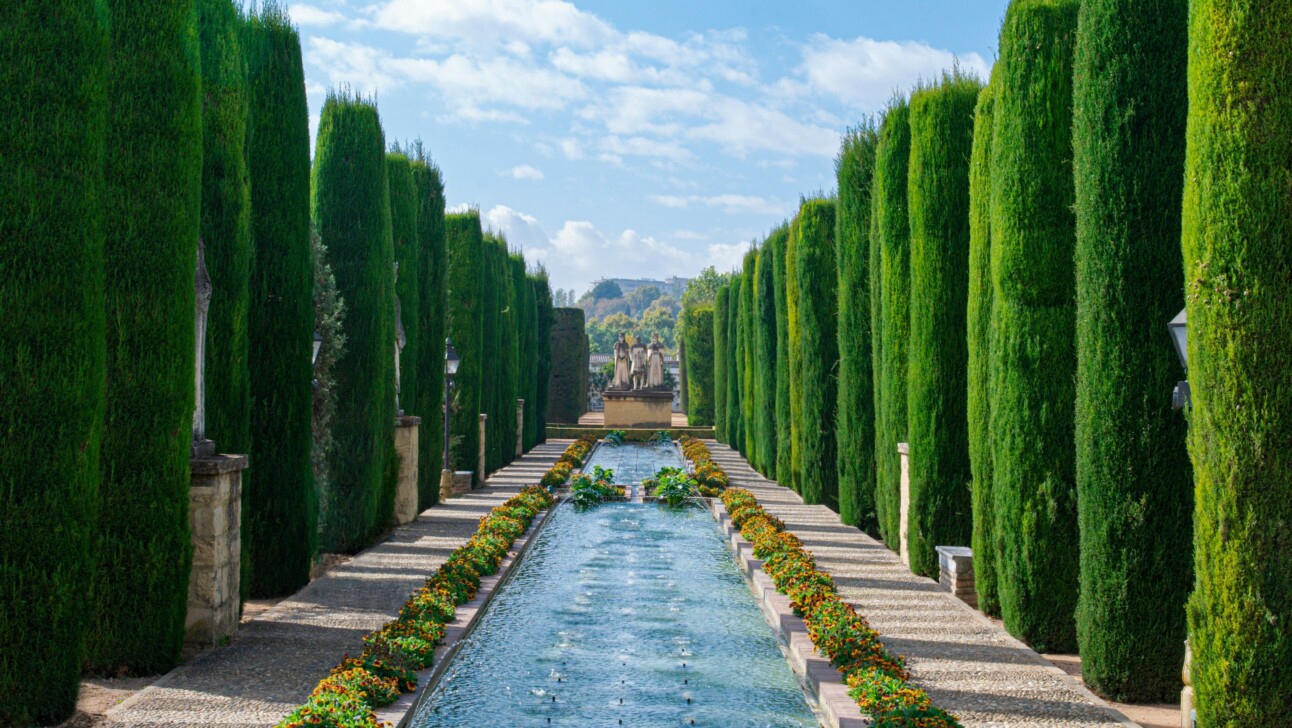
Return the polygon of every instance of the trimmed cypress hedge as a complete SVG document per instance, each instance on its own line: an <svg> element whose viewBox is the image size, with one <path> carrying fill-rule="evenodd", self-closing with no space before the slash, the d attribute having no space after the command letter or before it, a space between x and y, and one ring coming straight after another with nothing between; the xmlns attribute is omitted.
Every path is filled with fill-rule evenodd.
<svg viewBox="0 0 1292 728"><path fill-rule="evenodd" d="M797 303L801 402L798 425L795 429L800 451L799 490L807 504L823 504L837 512L839 507L835 431L836 424L838 347L837 342L837 273L835 243L836 214L834 201L817 199L805 202L795 220L792 232L798 295Z"/></svg>
<svg viewBox="0 0 1292 728"><path fill-rule="evenodd" d="M789 235L786 229L778 227L764 243L759 254L755 271L754 314L755 325L754 342L755 377L752 384L755 394L754 414L757 437L756 448L762 473L770 479L775 479L777 453L775 409L776 403L777 336L774 264L775 246L772 237Z"/></svg>
<svg viewBox="0 0 1292 728"><path fill-rule="evenodd" d="M910 99L911 152L908 177L908 216L910 227L910 320L908 394L908 423L910 446L910 514L908 550L912 572L938 578L937 545L969 545L972 537L971 473L967 441L967 346L966 342L968 279L969 216L968 181L973 139L973 113L982 84L956 69L933 85L915 90Z"/></svg>
<svg viewBox="0 0 1292 728"><path fill-rule="evenodd" d="M1292 450L1288 446L1292 423L1288 368L1292 353L1287 327L1292 318L1292 196L1290 191L1292 144L1292 4L1196 0L1190 4L1187 138L1182 232L1189 328L1189 375L1194 400L1188 436L1196 483L1195 529L1196 585L1189 601L1188 616L1199 724L1210 727L1292 725L1292 573Z"/></svg>
<svg viewBox="0 0 1292 728"><path fill-rule="evenodd" d="M578 308L556 308L549 336L551 356L551 370L548 409L548 421L559 424L577 424L580 416L586 411L586 388L581 372L587 369L587 359L583 356L587 349L587 338L585 326L585 312Z"/></svg>
<svg viewBox="0 0 1292 728"><path fill-rule="evenodd" d="M1099 694L1129 702L1167 701L1178 694L1186 624L1184 606L1192 585L1192 476L1184 451L1185 418L1170 409L1169 392L1182 373L1165 325L1180 309L1183 274L1178 244L1187 107L1187 0L1147 4L1092 0L1081 4L1074 62L1074 170L1076 205L1077 376L1076 381L1076 478L1080 532L1080 592L1076 626L1085 683Z"/></svg>
<svg viewBox="0 0 1292 728"><path fill-rule="evenodd" d="M991 377L990 364L992 302L990 216L991 173L990 169L995 89L994 80L980 91L974 119L974 137L969 170L969 281L967 311L967 420L968 448L973 482L971 495L973 516L972 548L974 556L975 586L979 609L989 615L999 615L997 587L996 558L999 546L996 540L993 511L991 458L992 442L990 423L991 403L990 391Z"/></svg>
<svg viewBox="0 0 1292 728"><path fill-rule="evenodd" d="M689 398L687 410L690 426L708 426L713 423L714 397L714 311L712 307L705 306L684 311L682 316L686 317L685 336L687 383Z"/></svg>
<svg viewBox="0 0 1292 728"><path fill-rule="evenodd" d="M781 474L781 483L801 493L800 485L802 472L801 439L798 431L802 422L802 346L798 303L800 295L797 271L798 221L797 214L791 223L784 256L789 362L789 392L788 396L789 412L789 472Z"/></svg>
<svg viewBox="0 0 1292 728"><path fill-rule="evenodd" d="M331 484L323 530L324 543L330 552L353 553L369 545L389 524L393 510L393 492L388 461L392 457L395 413L394 369L395 325L394 254L391 226L391 208L384 135L377 109L371 102L345 92L332 91L322 109L313 175L313 210L319 235L329 251L339 293L346 300L346 350L336 366L337 411L332 424L335 446L329 457Z"/></svg>
<svg viewBox="0 0 1292 728"><path fill-rule="evenodd" d="M755 413L754 375L755 303L754 293L755 283L755 273L758 255L757 248L751 248L744 257L741 290L741 304L739 325L741 329L741 345L738 366L740 372L741 404L741 419L743 434L743 452L748 460L757 469L761 469L761 458L756 447L757 439Z"/></svg>
<svg viewBox="0 0 1292 728"><path fill-rule="evenodd" d="M308 582L311 564L319 542L319 505L312 470L313 431L312 345L315 321L313 303L314 267L311 249L309 116L299 35L282 7L266 5L248 18L240 40L248 71L248 119L247 166L251 198L250 226L254 248L250 272L248 322L250 388L250 460L254 465L243 473L242 520L244 597L275 597L290 594Z"/></svg>
<svg viewBox="0 0 1292 728"><path fill-rule="evenodd" d="M538 363L536 387L536 444L546 442L546 434L551 398L550 389L550 376L554 368L550 334L554 327L554 308L552 304L552 293L546 271L540 267L538 272L529 276L536 304L537 336L537 359ZM580 368L581 381L579 407L585 409L589 384L589 375L586 364L589 353L589 344L586 335L580 341L582 359L584 363Z"/></svg>
<svg viewBox="0 0 1292 728"><path fill-rule="evenodd" d="M421 360L419 349L421 338L416 322L421 319L420 286L419 274L422 269L422 250L418 243L418 212L419 202L409 157L400 152L391 152L386 156L391 216L391 229L395 262L398 267L395 290L399 320L402 324L406 343L400 357L398 401L401 409L412 415L422 415L418 409L420 373L418 364Z"/></svg>
<svg viewBox="0 0 1292 728"><path fill-rule="evenodd" d="M733 276L729 300L727 343L727 432L730 445L744 455L744 434L742 386L743 382L743 353L744 345L742 320L744 307L743 286L743 276Z"/></svg>
<svg viewBox="0 0 1292 728"><path fill-rule="evenodd" d="M535 429L534 409L536 402L536 392L534 388L537 374L536 346L537 314L533 299L533 290L528 281L525 261L522 255L512 252L510 259L513 288L516 305L516 328L518 339L519 388L517 396L525 401L520 435L523 449L526 453L533 446Z"/></svg>
<svg viewBox="0 0 1292 728"><path fill-rule="evenodd" d="M480 293L483 302L482 335L482 362L488 362L483 368L480 412L487 415L485 451L486 472L496 470L499 464L498 447L501 424L498 409L504 396L503 391L507 369L500 327L502 306L500 284L499 239L491 232L485 232L483 238L484 247L482 254L483 283ZM487 472L476 475L482 480L487 476Z"/></svg>
<svg viewBox="0 0 1292 728"><path fill-rule="evenodd" d="M447 263L445 253L444 223L445 209L444 187L441 172L419 143L414 143L411 152L413 178L417 203L417 245L419 249L419 307L416 326L420 338L417 363L419 383L413 411L423 417L419 432L419 511L438 503L440 474L442 470L444 359Z"/></svg>
<svg viewBox="0 0 1292 728"><path fill-rule="evenodd" d="M715 436L718 441L730 444L727 425L727 393L728 322L731 284L725 284L719 287L715 295L714 316L714 357L715 371L714 376Z"/></svg>
<svg viewBox="0 0 1292 728"><path fill-rule="evenodd" d="M789 241L789 225L781 225L780 234L773 234L767 242L771 250L776 313L776 376L775 405L776 436L775 471L779 482L784 485L791 486L793 474L792 465L792 411L790 397L790 357L788 289L786 281L786 253Z"/></svg>
<svg viewBox="0 0 1292 728"><path fill-rule="evenodd" d="M1074 615L1078 577L1077 530L1073 448L1074 348L1073 192L1071 131L1072 59L1078 4L1075 0L1015 0L1007 11L1002 31L992 148L991 257L994 287L992 361L993 494L997 532L1002 547L998 563L1000 607L1007 630L1040 651L1066 652L1076 648Z"/></svg>
<svg viewBox="0 0 1292 728"><path fill-rule="evenodd" d="M454 378L451 403L450 436L458 441L452 452L454 470L476 471L479 443L478 420L482 403L481 389L484 381L483 340L484 306L484 243L479 214L476 209L465 213L445 215L445 236L448 267L447 290L448 336L461 359L458 371ZM482 482L485 474L475 474L476 482Z"/></svg>
<svg viewBox="0 0 1292 728"><path fill-rule="evenodd" d="M203 166L200 234L205 244L205 263L213 290L208 310L205 377L206 433L223 452L246 453L250 447L250 411L248 317L251 252L250 223L251 199L246 157L247 127L249 110L246 71L239 38L244 21L239 7L231 0L197 0L203 86Z"/></svg>
<svg viewBox="0 0 1292 728"><path fill-rule="evenodd" d="M517 329L515 323L514 290L512 286L510 258L505 239L499 236L493 236L493 286L496 303L496 356L488 358L497 377L494 406L489 419L495 424L492 434L494 439L489 448L492 460L491 471L502 467L513 460L516 424L515 412L518 387Z"/></svg>
<svg viewBox="0 0 1292 728"><path fill-rule="evenodd" d="M58 724L74 713L79 685L87 619L84 589L93 572L104 405L104 168L106 112L106 4L92 0L18 0L10 5L0 26L0 208L0 312L0 433L0 574L0 724L24 726Z"/></svg>
<svg viewBox="0 0 1292 728"><path fill-rule="evenodd" d="M907 438L907 365L909 329L909 225L907 204L910 143L909 106L905 99L895 99L889 106L881 123L877 142L872 204L873 234L878 249L879 263L875 277L878 281L878 327L872 331L872 341L880 358L874 373L876 390L876 511L881 538L894 551L899 545L900 458L896 446Z"/></svg>
<svg viewBox="0 0 1292 728"><path fill-rule="evenodd" d="M838 191L836 218L839 374L836 430L840 521L873 534L877 533L875 510L875 417L872 363L870 233L871 203L877 133L873 120L868 120L846 132L836 164Z"/></svg>
<svg viewBox="0 0 1292 728"><path fill-rule="evenodd" d="M106 204L104 269L106 332L106 409L100 461L98 568L88 593L93 594L95 623L88 635L84 662L93 669L107 673L157 674L178 663L184 635L192 547L188 525L189 462L194 404L194 279L201 210L202 127L196 15L192 0L161 0L146 4L112 0L108 65L108 109L104 200Z"/></svg>

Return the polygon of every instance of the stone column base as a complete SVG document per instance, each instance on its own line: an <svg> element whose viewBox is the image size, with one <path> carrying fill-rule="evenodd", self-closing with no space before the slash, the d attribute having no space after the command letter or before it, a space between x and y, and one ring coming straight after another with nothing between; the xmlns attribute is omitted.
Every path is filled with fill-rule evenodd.
<svg viewBox="0 0 1292 728"><path fill-rule="evenodd" d="M394 507L394 522L396 526L407 524L415 520L419 512L418 474L419 462L419 429L421 418L412 416L401 416L396 418L395 433L395 448L400 461L397 488Z"/></svg>
<svg viewBox="0 0 1292 728"><path fill-rule="evenodd" d="M194 552L190 576L185 642L189 646L201 649L217 646L235 634L239 622L240 602L240 508L242 471L249 465L247 455L212 455L190 459L191 481L189 496L189 519Z"/></svg>
<svg viewBox="0 0 1292 728"><path fill-rule="evenodd" d="M938 556L940 569L939 584L948 589L958 598L973 607L977 608L977 600L972 548L963 546L937 546L936 551Z"/></svg>
<svg viewBox="0 0 1292 728"><path fill-rule="evenodd" d="M902 562L910 568L910 557L908 543L908 526L910 506L910 480L909 443L898 443L897 447L900 458L900 497L899 524L899 556Z"/></svg>

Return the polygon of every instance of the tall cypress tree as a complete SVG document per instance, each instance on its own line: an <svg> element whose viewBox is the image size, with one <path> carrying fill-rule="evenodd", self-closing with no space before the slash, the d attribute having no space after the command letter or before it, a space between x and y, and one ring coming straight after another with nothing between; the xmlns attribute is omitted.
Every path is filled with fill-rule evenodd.
<svg viewBox="0 0 1292 728"><path fill-rule="evenodd" d="M104 411L104 203L104 166L106 111L107 5L96 0L17 0L0 13L0 160L0 240L4 240L0 271L0 421L0 560L0 723L19 726L57 724L75 711L88 618L83 587L92 580L98 501L100 445Z"/></svg>
<svg viewBox="0 0 1292 728"><path fill-rule="evenodd" d="M528 283L525 259L518 253L511 253L510 260L514 297L516 302L515 317L518 351L518 398L525 400L520 435L523 450L527 452L532 446L533 416L536 394L533 389L537 368L533 336L537 325L532 289Z"/></svg>
<svg viewBox="0 0 1292 728"><path fill-rule="evenodd" d="M1187 134L1182 232L1188 316L1188 372L1193 398L1188 439L1195 477L1195 587L1189 602L1188 619L1199 724L1212 728L1292 724L1292 577L1287 568L1292 559L1292 410L1288 373L1292 344L1287 329L1292 314L1292 100L1292 6L1286 3L1193 1L1190 5Z"/></svg>
<svg viewBox="0 0 1292 728"><path fill-rule="evenodd" d="M421 333L416 323L421 319L420 284L419 273L423 268L421 258L424 252L418 242L418 197L410 160L404 153L397 151L386 154L391 216L391 229L395 260L398 270L395 290L398 305L397 309L404 332L405 346L400 354L399 407L411 415L422 415L418 408L421 373L419 369Z"/></svg>
<svg viewBox="0 0 1292 728"><path fill-rule="evenodd" d="M267 4L247 20L240 40L248 71L248 121L247 162L251 199L251 233L254 246L250 274L248 320L250 391L250 459L254 466L243 473L242 518L244 596L275 597L292 593L308 582L312 559L318 548L319 505L313 478L312 459L313 375L311 359L315 319L313 305L314 270L311 249L309 116L299 35L282 7Z"/></svg>
<svg viewBox="0 0 1292 728"><path fill-rule="evenodd" d="M741 374L741 417L745 455L755 468L761 469L761 459L756 446L757 438L755 412L754 375L755 323L756 319L754 291L755 287L755 273L758 255L757 248L751 248L746 254L743 260L741 314L740 325L742 329L740 362L739 366Z"/></svg>
<svg viewBox="0 0 1292 728"><path fill-rule="evenodd" d="M478 210L445 216L445 238L448 263L448 336L461 359L458 371L452 383L450 435L458 441L453 451L453 470L476 471L479 444L478 423L482 400L481 393L485 363L483 359L483 326L484 242ZM484 474L476 473L477 482L483 481Z"/></svg>
<svg viewBox="0 0 1292 728"><path fill-rule="evenodd" d="M994 286L992 360L993 499L1001 549L998 565L1001 612L1007 630L1040 651L1068 651L1076 647L1074 614L1078 575L1076 503L1073 450L1074 348L1073 192L1071 131L1072 59L1078 4L1075 0L1016 0L1009 6L1002 31L992 149L992 265Z"/></svg>
<svg viewBox="0 0 1292 728"><path fill-rule="evenodd" d="M108 62L108 111L105 178L106 227L104 281L107 328L106 409L100 463L101 467L98 568L89 592L94 595L95 623L88 636L85 658L89 666L103 672L149 674L167 671L178 662L183 641L192 549L188 525L189 462L195 397L194 380L195 263L200 220L202 122L196 16L193 0L163 0L145 5L112 0Z"/></svg>
<svg viewBox="0 0 1292 728"><path fill-rule="evenodd" d="M395 409L394 373L395 321L394 251L391 230L391 208L384 135L376 106L346 92L332 91L325 102L320 121L313 176L313 211L319 233L330 254L338 290L346 302L347 348L336 366L337 409L333 427L335 446L329 458L332 485L324 527L325 545L334 552L355 552L367 546L389 524L393 502L387 470L393 444Z"/></svg>
<svg viewBox="0 0 1292 728"><path fill-rule="evenodd" d="M1170 409L1168 394L1181 371L1164 325L1180 309L1183 274L1178 248L1186 115L1187 1L1173 0L1150 4L1097 0L1081 4L1074 64L1074 173L1076 196L1077 386L1075 431L1081 570L1077 628L1084 680L1095 692L1123 701L1168 700L1178 691L1185 633L1185 602L1192 584L1192 477L1184 452L1185 419Z"/></svg>
<svg viewBox="0 0 1292 728"><path fill-rule="evenodd" d="M534 290L537 312L537 351L536 355L538 363L536 392L537 445L546 442L546 432L550 395L550 374L553 368L550 340L550 332L554 325L554 308L552 304L552 292L547 273L540 265L538 271L529 277ZM589 375L585 366L580 372L582 382L580 407L586 407L587 380ZM583 354L587 354L588 343L585 335L582 340Z"/></svg>
<svg viewBox="0 0 1292 728"><path fill-rule="evenodd" d="M912 571L936 578L939 571L937 545L968 545L972 537L971 473L967 441L967 356L966 331L969 231L969 163L973 142L973 115L981 83L956 69L933 85L915 90L910 99L911 152L908 179L908 201L910 229L910 325L908 388L908 422L910 445L910 517L908 549Z"/></svg>
<svg viewBox="0 0 1292 728"><path fill-rule="evenodd" d="M968 446L973 484L971 493L973 517L972 549L974 556L975 586L979 609L990 615L999 615L997 587L996 556L999 547L996 541L992 493L990 365L992 304L990 216L991 176L990 172L995 86L994 79L980 92L974 118L974 137L969 170L969 286L967 310L967 420Z"/></svg>
<svg viewBox="0 0 1292 728"><path fill-rule="evenodd" d="M691 426L708 426L713 423L714 397L715 392L714 375L714 309L706 306L683 311L687 321L685 326L686 366L688 371L687 384L689 389L688 422Z"/></svg>
<svg viewBox="0 0 1292 728"><path fill-rule="evenodd" d="M781 226L782 234L772 236L768 242L771 249L776 315L776 388L774 405L776 422L776 476L781 484L792 487L792 415L790 397L790 350L788 296L786 278L787 273L785 256L789 240L789 228L787 224Z"/></svg>
<svg viewBox="0 0 1292 728"><path fill-rule="evenodd" d="M795 241L795 265L799 294L797 306L801 355L801 405L799 425L794 429L800 442L801 462L799 490L807 504L821 503L838 512L838 486L836 466L835 411L837 404L837 375L838 359L837 330L837 271L835 245L836 212L834 201L817 199L805 202L796 218L792 237Z"/></svg>
<svg viewBox="0 0 1292 728"><path fill-rule="evenodd" d="M730 443L727 430L727 330L730 293L730 284L719 287L715 295L714 316L714 378L715 435L719 442Z"/></svg>
<svg viewBox="0 0 1292 728"><path fill-rule="evenodd" d="M788 235L788 231L778 227L766 240L759 254L755 272L755 345L756 375L752 385L756 394L754 410L757 436L757 450L763 475L775 480L777 454L775 409L776 401L777 338L774 257L776 248L775 237Z"/></svg>
<svg viewBox="0 0 1292 728"><path fill-rule="evenodd" d="M742 319L744 298L743 293L743 276L735 276L732 283L729 303L727 339L728 343L727 362L727 418L728 436L732 447L744 454L744 432L742 391L743 377L743 353L744 345Z"/></svg>
<svg viewBox="0 0 1292 728"><path fill-rule="evenodd" d="M801 442L799 431L802 421L802 343L798 308L800 296L797 255L799 226L797 215L791 223L784 254L787 333L787 348L789 355L788 388L789 432L789 467L787 473L780 473L781 482L801 493L800 485L802 473Z"/></svg>
<svg viewBox="0 0 1292 728"><path fill-rule="evenodd" d="M878 327L873 331L872 340L880 357L875 373L877 413L875 442L876 454L876 510L881 538L894 551L899 546L900 486L900 458L896 446L907 438L907 358L909 331L909 225L907 204L910 143L909 106L905 99L895 99L889 106L880 127L873 184L872 216L879 263L875 277L878 281Z"/></svg>
<svg viewBox="0 0 1292 728"><path fill-rule="evenodd" d="M438 503L440 474L444 466L442 449L443 427L442 413L444 378L447 261L445 254L444 221L445 210L444 187L440 170L429 157L420 143L415 142L410 151L417 204L417 244L419 248L419 310L416 324L420 339L417 364L419 381L415 402L417 413L423 418L419 433L419 509L423 510Z"/></svg>
<svg viewBox="0 0 1292 728"><path fill-rule="evenodd" d="M836 166L838 193L836 220L839 374L836 431L840 521L877 534L875 510L875 420L871 344L871 309L870 224L877 130L873 121L868 119L845 134Z"/></svg>

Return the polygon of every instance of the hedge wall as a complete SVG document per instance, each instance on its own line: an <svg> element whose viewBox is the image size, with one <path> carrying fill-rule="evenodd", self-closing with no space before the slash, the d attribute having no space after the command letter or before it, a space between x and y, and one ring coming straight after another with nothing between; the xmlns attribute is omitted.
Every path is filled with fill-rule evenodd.
<svg viewBox="0 0 1292 728"><path fill-rule="evenodd" d="M106 408L100 462L98 568L92 583L75 585L80 594L92 594L95 624L88 634L84 664L104 673L157 674L178 663L184 635L192 546L188 526L189 462L194 404L194 285L202 180L202 118L195 5L192 0L161 0L147 4L112 0L107 73L108 106L105 177L106 231L104 266L106 331Z"/></svg>
<svg viewBox="0 0 1292 728"><path fill-rule="evenodd" d="M799 490L806 504L824 504L838 512L838 486L836 466L835 411L837 404L837 368L838 364L837 323L838 310L835 241L836 214L834 201L817 199L805 202L795 220L791 234L798 293L797 308L800 357L800 417L795 431L800 453Z"/></svg>
<svg viewBox="0 0 1292 728"><path fill-rule="evenodd" d="M444 224L445 208L444 187L441 172L420 144L414 144L411 153L413 178L418 208L417 217L417 244L419 248L419 307L416 327L420 338L417 363L419 384L414 401L414 412L423 417L419 432L419 511L438 503L440 474L442 470L444 358L447 262L445 252Z"/></svg>
<svg viewBox="0 0 1292 728"><path fill-rule="evenodd" d="M870 234L871 204L877 130L872 120L845 133L836 166L838 197L836 208L836 232L839 370L836 430L840 521L874 534L878 532L875 511L875 420L872 366Z"/></svg>
<svg viewBox="0 0 1292 728"><path fill-rule="evenodd" d="M106 5L90 0L17 0L0 29L0 147L0 240L5 240L0 259L0 352L0 467L0 642L0 723L22 726L58 724L75 712L87 618L84 589L93 573L104 399L104 162L106 114Z"/></svg>
<svg viewBox="0 0 1292 728"><path fill-rule="evenodd" d="M742 320L744 307L743 286L743 276L735 276L731 285L729 301L727 343L727 432L730 445L743 454L745 449L743 411L743 355L744 345Z"/></svg>
<svg viewBox="0 0 1292 728"><path fill-rule="evenodd" d="M996 524L1002 549L998 563L1000 607L1007 630L1040 651L1069 651L1076 648L1074 612L1078 577L1076 502L1073 454L1074 351L1073 192L1071 132L1072 58L1078 3L1074 0L1015 0L1007 11L1001 35L991 168L993 301L992 375L993 485Z"/></svg>
<svg viewBox="0 0 1292 728"><path fill-rule="evenodd" d="M477 474L482 479L499 466L498 444L501 424L498 409L504 396L503 389L509 368L503 348L500 324L502 310L500 270L499 240L492 232L485 232L483 239L484 246L482 258L483 284L480 293L483 306L482 351L480 359L488 365L483 367L480 412L487 415L485 451L486 473Z"/></svg>
<svg viewBox="0 0 1292 728"><path fill-rule="evenodd" d="M251 198L250 228L254 249L250 271L248 325L250 388L250 461L255 464L242 474L243 597L275 597L290 594L308 582L312 559L318 547L319 505L312 472L313 372L311 362L315 316L313 306L314 269L311 248L309 114L299 36L283 8L266 5L248 19L240 40L248 71L248 112L247 167Z"/></svg>
<svg viewBox="0 0 1292 728"><path fill-rule="evenodd" d="M1074 62L1074 170L1076 205L1077 378L1076 383L1076 478L1081 546L1077 632L1085 683L1101 695L1128 702L1169 701L1178 693L1186 625L1184 605L1192 585L1192 476L1184 451L1185 418L1171 410L1169 394L1182 373L1164 324L1180 310L1183 279L1179 243L1187 96L1187 0L1145 4L1092 0L1081 4Z"/></svg>
<svg viewBox="0 0 1292 728"><path fill-rule="evenodd" d="M395 284L399 321L403 326L406 344L400 356L400 363L398 399L400 409L411 415L422 415L418 408L421 374L419 370L421 333L416 324L421 318L421 283L418 275L422 268L422 250L418 243L418 214L419 202L409 157L400 152L387 153L386 164L390 200L391 226L395 263L399 268Z"/></svg>
<svg viewBox="0 0 1292 728"><path fill-rule="evenodd" d="M1292 344L1286 328L1292 319L1292 168L1292 4L1239 1L1194 0L1190 5L1187 142L1182 232L1189 328L1189 377L1194 397L1188 438L1196 482L1195 532L1196 584L1187 609L1199 724L1212 727L1292 725L1292 575L1287 571L1292 558L1292 397L1288 386Z"/></svg>
<svg viewBox="0 0 1292 728"><path fill-rule="evenodd" d="M775 405L776 437L775 471L779 483L790 486L792 482L792 413L790 395L790 358L788 291L786 280L786 253L789 241L789 225L783 225L778 233L768 239L772 261L776 314L776 346Z"/></svg>
<svg viewBox="0 0 1292 728"><path fill-rule="evenodd" d="M754 371L755 327L756 320L754 290L755 286L755 274L758 256L757 249L750 249L743 259L741 294L741 310L739 324L742 330L739 366L741 378L741 419L744 438L743 452L751 464L757 469L761 469L761 457L757 450L757 436L755 413Z"/></svg>
<svg viewBox="0 0 1292 728"><path fill-rule="evenodd" d="M537 355L538 364L536 386L536 444L546 442L551 397L550 392L550 377L554 367L552 359L553 355L550 334L554 327L554 308L552 304L552 293L546 271L540 267L538 272L529 276L536 304L537 336ZM585 364L581 371L581 397L579 407L585 407L589 375ZM585 363L589 353L587 339L585 335L581 341L581 345Z"/></svg>
<svg viewBox="0 0 1292 728"><path fill-rule="evenodd" d="M908 550L912 572L938 578L937 545L969 545L972 537L971 473L967 440L967 365L966 320L968 285L969 214L968 184L973 138L973 115L981 85L977 80L957 70L943 76L939 82L913 91L910 101L911 153L908 177L908 215L910 230L910 323L908 389L908 421L910 448L910 508Z"/></svg>
<svg viewBox="0 0 1292 728"><path fill-rule="evenodd" d="M484 365L483 357L484 275L484 242L478 210L473 210L465 213L445 215L445 236L448 267L447 290L448 336L461 359L458 371L453 380L452 413L450 420L450 436L458 441L452 449L452 469L473 472L477 469L479 440L478 419L481 412ZM476 474L476 482L483 481L483 474Z"/></svg>
<svg viewBox="0 0 1292 728"><path fill-rule="evenodd" d="M329 458L331 485L322 534L327 550L351 554L365 547L390 524L393 502L387 463L393 450L395 407L394 376L395 321L394 264L389 186L384 135L377 110L372 103L343 92L331 92L322 110L313 175L313 210L319 235L329 252L338 290L346 304L346 350L335 366L337 407L333 424L334 448Z"/></svg>
<svg viewBox="0 0 1292 728"><path fill-rule="evenodd" d="M532 448L536 438L536 421L535 417L537 369L537 313L533 290L528 281L525 259L519 253L513 253L510 257L514 294L517 307L516 323L519 347L520 385L519 397L525 400L521 434L522 447L525 452Z"/></svg>
<svg viewBox="0 0 1292 728"><path fill-rule="evenodd" d="M775 479L777 454L775 408L776 390L776 347L777 343L774 262L775 247L772 237L789 235L785 229L779 227L764 243L758 256L755 272L754 311L754 346L755 376L751 385L755 393L754 409L756 444L761 472L770 479Z"/></svg>
<svg viewBox="0 0 1292 728"><path fill-rule="evenodd" d="M990 216L991 175L990 171L995 85L994 80L980 91L974 119L974 136L969 169L969 281L967 311L967 431L972 480L972 499L973 522L972 548L974 556L975 585L979 609L989 615L999 615L999 603L997 591L996 554L999 548L996 538L993 512L991 453L993 445L991 434L990 359L992 302Z"/></svg>
<svg viewBox="0 0 1292 728"><path fill-rule="evenodd" d="M713 424L714 396L715 392L714 375L714 310L711 306L683 311L686 318L685 333L685 342L688 392L689 396L687 412L689 426L707 426Z"/></svg>
<svg viewBox="0 0 1292 728"><path fill-rule="evenodd" d="M896 550L899 544L900 459L896 446L907 439L907 356L909 332L909 227L907 205L910 146L909 105L903 98L890 103L879 130L873 186L872 216L879 260L876 277L878 281L878 327L872 331L872 341L881 358L874 373L876 390L876 510L881 537L890 548Z"/></svg>
<svg viewBox="0 0 1292 728"><path fill-rule="evenodd" d="M727 394L728 325L731 284L726 284L719 287L715 295L714 316L714 355L715 371L714 376L715 436L718 441L730 444L727 422Z"/></svg>
<svg viewBox="0 0 1292 728"><path fill-rule="evenodd" d="M551 357L550 384L547 421L560 424L577 424L580 416L586 412L587 390L584 379L588 364L585 354L588 348L585 324L585 311L577 308L556 308L549 338Z"/></svg>

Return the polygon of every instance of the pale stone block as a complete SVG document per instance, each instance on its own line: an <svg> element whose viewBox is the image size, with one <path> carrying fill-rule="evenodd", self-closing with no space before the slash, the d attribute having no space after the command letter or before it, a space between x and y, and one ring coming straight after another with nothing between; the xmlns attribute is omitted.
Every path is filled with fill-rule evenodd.
<svg viewBox="0 0 1292 728"><path fill-rule="evenodd" d="M644 390L610 390L603 394L605 427L614 428L633 428L642 429L671 427L672 415L672 392Z"/></svg>
<svg viewBox="0 0 1292 728"><path fill-rule="evenodd" d="M409 523L416 519L419 511L418 477L419 437L420 418L412 417L401 417L396 420L395 445L400 464L394 511L394 519L396 526Z"/></svg>
<svg viewBox="0 0 1292 728"><path fill-rule="evenodd" d="M897 447L900 458L900 500L899 523L899 554L901 561L910 568L910 558L908 544L910 501L910 484L909 443L899 443Z"/></svg>
<svg viewBox="0 0 1292 728"><path fill-rule="evenodd" d="M186 643L204 647L213 645L233 635L237 625L240 590L240 506L242 473L247 463L246 456L215 455L190 460L192 476L189 511L193 553L186 620Z"/></svg>

